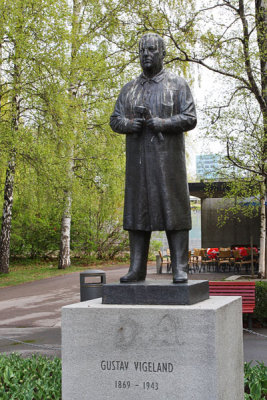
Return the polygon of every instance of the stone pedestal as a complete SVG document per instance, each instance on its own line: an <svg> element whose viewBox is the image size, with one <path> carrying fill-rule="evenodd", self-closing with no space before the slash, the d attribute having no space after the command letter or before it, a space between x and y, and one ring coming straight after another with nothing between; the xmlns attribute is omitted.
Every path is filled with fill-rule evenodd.
<svg viewBox="0 0 267 400"><path fill-rule="evenodd" d="M182 306L138 305L112 305L102 304L101 298L64 307L62 311L62 328L63 400L208 400L244 400L243 379L243 346L241 297L223 297L217 296L193 305Z"/></svg>
<svg viewBox="0 0 267 400"><path fill-rule="evenodd" d="M146 281L127 283L112 283L103 285L102 292L103 296L102 301L103 304L116 304L139 305L189 305L194 304L209 298L209 282L207 281L190 280L186 283L175 284L162 280L146 280Z"/></svg>

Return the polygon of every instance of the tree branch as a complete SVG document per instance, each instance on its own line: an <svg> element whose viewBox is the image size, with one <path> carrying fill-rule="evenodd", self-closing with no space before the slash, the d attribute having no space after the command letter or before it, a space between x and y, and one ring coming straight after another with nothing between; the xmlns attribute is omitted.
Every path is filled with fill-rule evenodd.
<svg viewBox="0 0 267 400"><path fill-rule="evenodd" d="M230 143L228 137L227 139L227 157L230 162L235 166L238 168L251 172L254 174L265 176L265 174L263 174L261 170L256 170L252 168L247 165L245 165L245 166L236 160L234 156L234 159L230 154Z"/></svg>
<svg viewBox="0 0 267 400"><path fill-rule="evenodd" d="M263 97L262 97L259 89L254 78L252 70L250 57L249 50L249 37L248 24L247 20L245 16L244 8L244 4L243 0L239 0L239 8L238 13L240 16L243 28L243 36L244 36L242 41L245 60L245 67L246 71L252 90L255 95L256 98L260 105L261 111L262 109L263 112L266 107L266 105Z"/></svg>

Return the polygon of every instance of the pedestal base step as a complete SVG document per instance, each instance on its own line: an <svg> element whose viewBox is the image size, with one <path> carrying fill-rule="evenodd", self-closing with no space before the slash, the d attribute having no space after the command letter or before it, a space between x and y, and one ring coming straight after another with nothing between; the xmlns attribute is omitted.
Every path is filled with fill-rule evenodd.
<svg viewBox="0 0 267 400"><path fill-rule="evenodd" d="M152 305L191 305L205 300L209 298L209 286L208 281L188 281L187 283L175 284L161 280L157 281L148 280L143 282L125 283L122 284L118 283L107 284L103 285L103 291L102 304Z"/></svg>

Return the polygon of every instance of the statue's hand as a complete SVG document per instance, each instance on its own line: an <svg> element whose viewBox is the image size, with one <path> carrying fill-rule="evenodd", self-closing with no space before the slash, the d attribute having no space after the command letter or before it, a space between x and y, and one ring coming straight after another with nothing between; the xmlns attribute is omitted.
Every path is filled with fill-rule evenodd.
<svg viewBox="0 0 267 400"><path fill-rule="evenodd" d="M164 124L164 120L160 118L156 117L157 118L152 118L146 121L147 126L155 132L161 132L163 129Z"/></svg>
<svg viewBox="0 0 267 400"><path fill-rule="evenodd" d="M128 128L130 133L140 133L142 131L143 123L143 119L141 118L136 118L132 120L129 120L128 124Z"/></svg>

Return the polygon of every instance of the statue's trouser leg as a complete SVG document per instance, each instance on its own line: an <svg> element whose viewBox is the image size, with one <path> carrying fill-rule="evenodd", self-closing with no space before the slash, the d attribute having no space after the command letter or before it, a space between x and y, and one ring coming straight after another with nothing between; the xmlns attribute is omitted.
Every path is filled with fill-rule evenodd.
<svg viewBox="0 0 267 400"><path fill-rule="evenodd" d="M128 273L124 276L120 278L120 283L133 282L138 281L145 280L146 276L149 245L151 234L151 232L143 231L129 231L130 253L130 267Z"/></svg>
<svg viewBox="0 0 267 400"><path fill-rule="evenodd" d="M168 241L170 250L171 261L171 265L173 273L173 283L180 283L187 282L188 256L188 252L189 230L183 230L179 231L175 230L173 231L166 231Z"/></svg>

